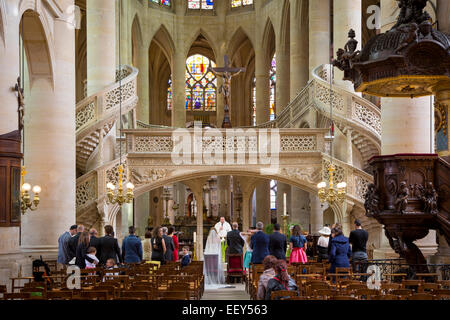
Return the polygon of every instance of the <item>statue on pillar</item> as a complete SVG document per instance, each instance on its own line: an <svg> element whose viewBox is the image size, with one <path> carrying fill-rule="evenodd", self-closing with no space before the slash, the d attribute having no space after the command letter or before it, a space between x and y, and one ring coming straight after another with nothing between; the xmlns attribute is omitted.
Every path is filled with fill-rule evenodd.
<svg viewBox="0 0 450 320"><path fill-rule="evenodd" d="M24 89L21 85L21 79L22 78L18 77L14 89L17 93L18 101L18 123L19 131L22 131L24 127L25 108L24 95Z"/></svg>
<svg viewBox="0 0 450 320"><path fill-rule="evenodd" d="M222 124L222 128L230 128L232 127L229 114L230 107L231 103L230 104L231 86L231 78L237 75L242 72L246 72L246 68L234 68L230 67L229 60L227 54L224 57L224 68L217 68L219 67L214 68L208 67L208 71L212 72L217 77L222 77L224 82L219 89L219 93L223 94L224 98L224 119Z"/></svg>

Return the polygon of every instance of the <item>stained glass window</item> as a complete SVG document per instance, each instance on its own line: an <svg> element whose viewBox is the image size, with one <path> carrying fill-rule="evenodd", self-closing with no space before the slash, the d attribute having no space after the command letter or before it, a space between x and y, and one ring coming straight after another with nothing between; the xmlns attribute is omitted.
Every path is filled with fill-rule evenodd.
<svg viewBox="0 0 450 320"><path fill-rule="evenodd" d="M156 4L160 4L164 6L170 7L171 3L171 1L169 0L150 0L151 2Z"/></svg>
<svg viewBox="0 0 450 320"><path fill-rule="evenodd" d="M194 111L216 111L217 95L217 80L215 76L212 72L208 72L208 67L216 67L216 65L213 61L202 55L196 54L188 58L186 62L186 109Z"/></svg>
<svg viewBox="0 0 450 320"><path fill-rule="evenodd" d="M172 80L170 77L168 82L167 97L167 108L168 110L172 110Z"/></svg>
<svg viewBox="0 0 450 320"><path fill-rule="evenodd" d="M188 0L188 9L195 9L193 10L201 9L208 10L213 9L213 0Z"/></svg>
<svg viewBox="0 0 450 320"><path fill-rule="evenodd" d="M275 120L276 102L276 55L275 53L271 62L271 66L269 74L270 80L270 121Z"/></svg>
<svg viewBox="0 0 450 320"><path fill-rule="evenodd" d="M235 8L243 6L251 5L253 4L253 0L231 0L231 4L232 8Z"/></svg>
<svg viewBox="0 0 450 320"><path fill-rule="evenodd" d="M256 126L256 77L254 77L252 83L252 118L252 122L253 126Z"/></svg>
<svg viewBox="0 0 450 320"><path fill-rule="evenodd" d="M270 202L271 210L276 210L277 208L277 183L275 180L271 180L270 183Z"/></svg>

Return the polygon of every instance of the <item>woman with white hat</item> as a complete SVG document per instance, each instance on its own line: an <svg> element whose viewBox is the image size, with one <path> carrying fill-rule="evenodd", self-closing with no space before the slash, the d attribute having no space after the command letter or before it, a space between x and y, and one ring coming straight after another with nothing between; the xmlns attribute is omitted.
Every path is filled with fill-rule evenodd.
<svg viewBox="0 0 450 320"><path fill-rule="evenodd" d="M317 232L321 235L320 236L317 243L318 255L318 262L322 262L322 260L328 260L328 249L329 239L331 232L330 228L326 227L323 227L322 229Z"/></svg>

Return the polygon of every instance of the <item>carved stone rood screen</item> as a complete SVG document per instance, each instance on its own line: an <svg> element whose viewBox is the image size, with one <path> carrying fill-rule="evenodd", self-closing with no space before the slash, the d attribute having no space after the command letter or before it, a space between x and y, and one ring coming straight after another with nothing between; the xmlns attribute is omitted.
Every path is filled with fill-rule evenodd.
<svg viewBox="0 0 450 320"><path fill-rule="evenodd" d="M231 78L237 75L242 72L246 72L246 68L234 68L230 67L228 55L224 55L224 67L219 68L219 67L214 68L208 67L209 71L213 72L217 77L223 77L223 85L219 89L219 93L223 93L224 97L224 117L222 125L222 128L232 128L232 126L229 115L230 105L231 82Z"/></svg>

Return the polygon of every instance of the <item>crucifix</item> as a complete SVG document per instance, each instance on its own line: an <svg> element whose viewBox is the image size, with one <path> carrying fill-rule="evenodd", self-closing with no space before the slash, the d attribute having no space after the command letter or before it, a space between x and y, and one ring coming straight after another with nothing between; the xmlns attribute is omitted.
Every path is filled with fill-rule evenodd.
<svg viewBox="0 0 450 320"><path fill-rule="evenodd" d="M231 78L237 75L242 72L246 72L246 68L231 68L227 54L224 57L224 67L218 68L219 67L214 68L208 67L208 71L211 71L217 77L222 77L224 82L219 89L219 93L223 93L225 105L224 108L224 119L222 124L222 128L230 128L232 127L229 115L230 105L231 80Z"/></svg>
<svg viewBox="0 0 450 320"><path fill-rule="evenodd" d="M25 109L24 94L24 90L22 86L21 88L21 79L22 78L18 77L14 89L17 93L18 105L18 117L19 131L22 131L24 127L24 117Z"/></svg>

